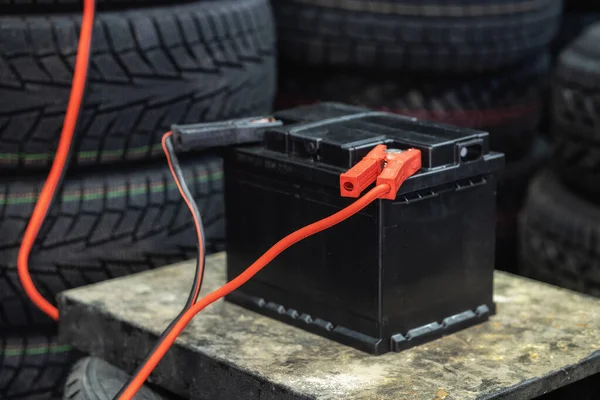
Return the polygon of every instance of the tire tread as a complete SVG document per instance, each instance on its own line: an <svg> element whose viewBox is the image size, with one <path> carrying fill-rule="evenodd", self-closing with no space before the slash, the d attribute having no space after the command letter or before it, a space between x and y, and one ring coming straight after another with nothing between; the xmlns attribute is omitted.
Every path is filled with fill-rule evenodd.
<svg viewBox="0 0 600 400"><path fill-rule="evenodd" d="M532 182L525 208L520 218L521 272L526 276L560 286L600 297L600 208L584 199L577 196L559 182L558 177L549 171L543 171Z"/></svg>
<svg viewBox="0 0 600 400"><path fill-rule="evenodd" d="M554 135L556 139L555 149L556 169L563 180L574 189L595 200L600 200L600 146L600 52L594 49L600 36L600 24L594 24L561 53L557 67L556 77L553 83L552 97L553 107L552 118Z"/></svg>
<svg viewBox="0 0 600 400"><path fill-rule="evenodd" d="M14 399L49 400L57 399L61 397L63 383L72 364L81 355L65 346L58 345L58 339L55 332L17 334L7 335L4 331L0 337L0 398L7 400Z"/></svg>
<svg viewBox="0 0 600 400"><path fill-rule="evenodd" d="M153 8L97 13L87 92L77 133L78 140L73 162L79 165L103 164L150 158L158 154L160 136L174 123L187 123L238 117L270 111L274 94L275 55L273 22L267 0L227 0L218 2L206 1ZM58 139L70 88L80 22L80 14L59 14L46 16L1 16L0 34L6 38L0 46L0 82L0 93L13 101L0 105L0 165L5 168L46 168L51 161ZM243 30L238 21L246 21ZM36 121L32 125L26 121L32 118ZM211 113L214 105L221 106ZM253 43L241 47L240 43Z"/></svg>
<svg viewBox="0 0 600 400"><path fill-rule="evenodd" d="M319 0L282 0L273 3L278 27L282 55L288 59L313 65L327 65L397 69L403 67L416 70L459 71L482 71L515 64L528 57L541 53L557 32L561 13L561 3L553 0L536 2L537 6L526 11L504 13L494 16L492 12L497 7L497 3L482 4L477 6L493 15L456 15L456 10L466 10L470 2L454 1L450 4L432 6L410 2L420 12L415 14L389 13L397 7L406 6L409 2L400 0L383 0L376 3L388 7L387 13L373 12L373 2L355 0L352 5L364 7L362 10L343 8L344 1L335 3L327 1L328 7ZM426 10L435 8L437 15L425 15Z"/></svg>
<svg viewBox="0 0 600 400"><path fill-rule="evenodd" d="M165 265L194 257L196 253L195 236L187 208L175 186L166 164L111 173L93 174L65 180L62 192L49 213L30 256L30 270L34 281L44 296L50 299L63 290ZM0 230L4 233L0 237L0 329L51 323L48 319L35 309L21 289L16 269L17 253L22 235L43 182L32 179L27 181L0 182L4 194L0 199ZM222 250L224 241L222 163L220 159L208 157L201 158L195 157L182 163L182 168L203 216L208 252Z"/></svg>

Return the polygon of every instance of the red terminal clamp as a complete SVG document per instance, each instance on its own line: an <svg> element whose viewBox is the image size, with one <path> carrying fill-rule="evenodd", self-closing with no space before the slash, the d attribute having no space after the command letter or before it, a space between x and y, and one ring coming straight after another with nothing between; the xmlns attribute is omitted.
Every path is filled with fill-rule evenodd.
<svg viewBox="0 0 600 400"><path fill-rule="evenodd" d="M416 173L421 167L421 154L420 150L414 149L403 150L395 149L387 149L386 145L381 144L372 149L366 156L348 171L340 175L340 188L341 196L357 198L363 191L375 181L377 185L382 184L387 184L391 187L390 191L379 198L394 200L399 189L403 182L409 177Z"/></svg>
<svg viewBox="0 0 600 400"><path fill-rule="evenodd" d="M382 144L375 147L361 160L349 170L340 176L340 184L341 196L357 198L366 188L374 182L382 171L385 161L387 147Z"/></svg>

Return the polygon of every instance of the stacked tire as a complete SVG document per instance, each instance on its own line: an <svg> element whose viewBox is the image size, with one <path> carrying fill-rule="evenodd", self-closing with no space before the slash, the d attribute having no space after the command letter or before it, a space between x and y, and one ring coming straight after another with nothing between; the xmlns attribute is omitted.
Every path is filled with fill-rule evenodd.
<svg viewBox="0 0 600 400"><path fill-rule="evenodd" d="M554 139L552 165L536 177L530 187L526 206L520 221L521 273L530 277L600 297L600 45L600 24L593 24L561 52L553 81L552 96L552 129Z"/></svg>
<svg viewBox="0 0 600 400"><path fill-rule="evenodd" d="M78 361L73 367L67 378L65 383L63 399L68 400L87 400L91 399L102 400L109 400L114 398L122 387L130 381L130 376L125 372L101 359L93 357L86 357ZM177 397L162 390L163 394L159 393L160 389L153 390L148 384L142 386L135 396L136 400L166 400Z"/></svg>
<svg viewBox="0 0 600 400"><path fill-rule="evenodd" d="M600 6L595 2L585 2L577 0L565 0L562 22L559 32L553 44L553 55L558 56L560 52L579 36L588 26L600 21Z"/></svg>
<svg viewBox="0 0 600 400"><path fill-rule="evenodd" d="M507 166L500 182L498 196L497 267L515 272L517 263L517 215L523 201L529 179L546 157L548 147L538 136L543 113L551 61L550 44L559 28L562 6L560 1L553 0L504 2L496 0L481 2L466 0L449 0L442 2L403 0L370 1L366 0L279 0L273 3L278 29L281 61L278 99L276 105L280 108L323 100L344 102L486 131L491 133L492 149L506 154Z"/></svg>
<svg viewBox="0 0 600 400"><path fill-rule="evenodd" d="M193 123L270 113L275 89L275 30L268 0L213 0L166 2L147 0L99 0L94 27L88 82L73 145L70 167L30 255L30 269L33 280L43 295L52 301L59 291L195 257L195 235L189 215L171 176L160 147L161 136L173 123ZM54 156L69 95L81 19L81 1L72 0L0 0L0 399L59 399L63 379L78 355L57 341L55 323L34 308L22 290L16 271L18 246ZM207 152L182 155L182 169L203 216L207 246L211 252L224 248L222 162L216 155Z"/></svg>

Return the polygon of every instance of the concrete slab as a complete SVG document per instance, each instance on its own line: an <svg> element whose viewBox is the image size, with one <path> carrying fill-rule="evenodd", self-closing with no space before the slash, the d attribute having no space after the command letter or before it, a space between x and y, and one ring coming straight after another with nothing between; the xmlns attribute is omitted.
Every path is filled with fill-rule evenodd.
<svg viewBox="0 0 600 400"><path fill-rule="evenodd" d="M198 315L184 332L151 377L152 381L182 396L195 399L366 399L373 400L530 399L557 388L600 372L600 300L505 273L495 272L495 298L498 313L490 321L404 352L373 356L222 301L214 304ZM59 299L61 315L60 328L62 339L81 350L103 358L131 373L150 349L159 334L179 311L186 299L193 274L193 261L64 292ZM203 294L213 290L225 282L225 254L208 257Z"/></svg>

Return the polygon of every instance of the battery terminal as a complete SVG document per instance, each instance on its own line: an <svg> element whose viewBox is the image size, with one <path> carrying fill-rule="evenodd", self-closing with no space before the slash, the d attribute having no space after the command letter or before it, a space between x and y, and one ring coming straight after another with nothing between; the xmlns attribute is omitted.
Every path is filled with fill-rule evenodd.
<svg viewBox="0 0 600 400"><path fill-rule="evenodd" d="M340 190L341 196L356 198L369 186L375 182L377 185L386 184L392 189L388 192L379 196L378 198L394 200L399 189L405 180L417 172L421 167L421 151L413 148L407 150L393 149L388 149L386 145L380 144L373 148L366 156L350 169L346 172L340 175Z"/></svg>

